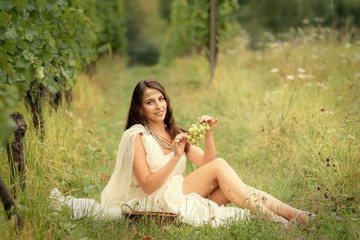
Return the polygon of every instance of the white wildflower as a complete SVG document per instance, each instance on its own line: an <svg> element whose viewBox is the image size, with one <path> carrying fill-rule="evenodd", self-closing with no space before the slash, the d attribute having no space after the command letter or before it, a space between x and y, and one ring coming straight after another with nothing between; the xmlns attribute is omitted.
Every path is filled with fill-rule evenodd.
<svg viewBox="0 0 360 240"><path fill-rule="evenodd" d="M351 47L351 43L346 43L345 46L345 48L350 48Z"/></svg>
<svg viewBox="0 0 360 240"><path fill-rule="evenodd" d="M292 75L287 75L287 77L285 77L289 80L294 80L296 78Z"/></svg>
<svg viewBox="0 0 360 240"><path fill-rule="evenodd" d="M297 77L301 79L306 79L306 75L304 74L297 74Z"/></svg>
<svg viewBox="0 0 360 240"><path fill-rule="evenodd" d="M308 19L303 19L302 22L304 24L309 24L310 22L310 20Z"/></svg>
<svg viewBox="0 0 360 240"><path fill-rule="evenodd" d="M325 91L327 88L324 83L318 82L317 81L317 86L322 87Z"/></svg>
<svg viewBox="0 0 360 240"><path fill-rule="evenodd" d="M65 113L71 118L73 118L73 113L71 111L67 111L67 109Z"/></svg>
<svg viewBox="0 0 360 240"><path fill-rule="evenodd" d="M270 72L272 73L276 73L280 71L279 70L278 68L272 68Z"/></svg>
<svg viewBox="0 0 360 240"><path fill-rule="evenodd" d="M298 68L297 71L301 73L305 73L306 72L305 69L301 68Z"/></svg>
<svg viewBox="0 0 360 240"><path fill-rule="evenodd" d="M355 139L355 137L349 134L347 137L344 138L348 139Z"/></svg>

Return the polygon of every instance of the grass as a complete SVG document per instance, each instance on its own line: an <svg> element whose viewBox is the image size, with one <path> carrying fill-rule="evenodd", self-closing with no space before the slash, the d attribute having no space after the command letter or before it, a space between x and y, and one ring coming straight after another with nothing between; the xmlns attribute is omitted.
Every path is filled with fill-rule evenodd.
<svg viewBox="0 0 360 240"><path fill-rule="evenodd" d="M98 71L92 80L81 74L74 89L74 99L69 109L64 105L56 111L46 107L46 138L41 142L30 123L30 117L25 108L20 109L27 119L28 129L25 137L27 174L27 186L24 192L18 191L17 200L19 211L26 221L22 232L13 232L13 221L7 220L1 207L0 213L0 234L5 239L19 238L24 239L140 239L132 230L132 225L144 236L150 236L160 239L360 239L360 172L359 168L360 154L359 134L360 124L360 42L358 35L352 36L325 29L308 29L302 31L302 35L292 36L285 42L272 41L264 51L254 52L246 48L246 38L240 36L222 44L213 85L208 86L208 66L205 59L200 56L185 57L177 60L175 64L167 68L160 66L127 68L125 63L119 58L106 59L97 64ZM59 213L49 210L47 197L54 187L59 188L63 194L100 200L100 194L114 168L116 151L123 131L133 88L138 81L147 78L159 79L168 91L178 124L188 128L201 114L209 114L218 118L219 122L214 130L214 134L219 157L226 159L246 183L267 192L292 206L316 213L316 219L307 226L296 226L288 230L279 225L254 217L249 222L233 223L215 229L206 224L199 229L185 224L180 229L173 224L168 228L158 227L150 220L138 223L123 219L116 221L97 221L87 217L71 222L71 210L65 208ZM1 159L0 172L9 187L15 188L19 186L10 186L6 151L2 148L0 154ZM187 173L195 168L190 162L187 167Z"/></svg>

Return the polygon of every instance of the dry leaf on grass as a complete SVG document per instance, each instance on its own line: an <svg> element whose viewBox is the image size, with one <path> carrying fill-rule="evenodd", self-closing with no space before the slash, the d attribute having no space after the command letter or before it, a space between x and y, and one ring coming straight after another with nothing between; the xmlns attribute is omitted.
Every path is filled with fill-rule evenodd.
<svg viewBox="0 0 360 240"><path fill-rule="evenodd" d="M137 229L133 226L135 225L131 225L132 230L135 236L136 234L137 236L138 232Z"/></svg>
<svg viewBox="0 0 360 240"><path fill-rule="evenodd" d="M172 228L169 226L163 226L163 228L161 229L166 230L170 230Z"/></svg>
<svg viewBox="0 0 360 240"><path fill-rule="evenodd" d="M156 239L152 237L151 234L150 234L142 239L147 240L153 240Z"/></svg>

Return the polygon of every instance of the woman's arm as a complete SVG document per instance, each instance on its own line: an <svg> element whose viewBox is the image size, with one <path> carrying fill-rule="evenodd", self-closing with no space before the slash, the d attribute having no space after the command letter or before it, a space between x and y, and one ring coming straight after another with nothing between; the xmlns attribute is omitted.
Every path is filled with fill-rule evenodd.
<svg viewBox="0 0 360 240"><path fill-rule="evenodd" d="M205 115L200 118L199 119L200 124L201 123L205 121L209 122L210 130L206 131L205 138L205 144L204 151L200 150L202 149L191 144L187 154L187 158L199 167L204 165L213 160L216 158L216 150L212 132L213 127L214 127L217 122L217 120Z"/></svg>
<svg viewBox="0 0 360 240"><path fill-rule="evenodd" d="M216 158L216 150L214 141L212 131L212 129L211 129L207 131L205 135L205 140L204 153L203 160L204 164L205 164L211 161Z"/></svg>
<svg viewBox="0 0 360 240"><path fill-rule="evenodd" d="M177 164L181 157L184 151L185 141L178 140L183 137L184 134L178 134L173 143L174 147L174 154L172 158L161 168L157 172L152 173L148 164L147 164L145 151L141 137L140 133L135 139L135 149L133 165L133 171L136 178L140 186L144 192L150 195L151 194L162 186L165 182Z"/></svg>

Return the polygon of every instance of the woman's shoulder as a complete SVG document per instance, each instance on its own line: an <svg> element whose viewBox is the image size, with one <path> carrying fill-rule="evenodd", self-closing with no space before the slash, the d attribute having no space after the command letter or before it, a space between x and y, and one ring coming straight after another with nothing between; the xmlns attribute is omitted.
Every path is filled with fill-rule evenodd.
<svg viewBox="0 0 360 240"><path fill-rule="evenodd" d="M147 132L147 129L141 124L135 124L133 125L129 128L124 131L123 136L126 136L137 135L141 133L143 134Z"/></svg>
<svg viewBox="0 0 360 240"><path fill-rule="evenodd" d="M146 131L146 127L144 125L140 124L135 124L133 125L124 132L131 131Z"/></svg>

